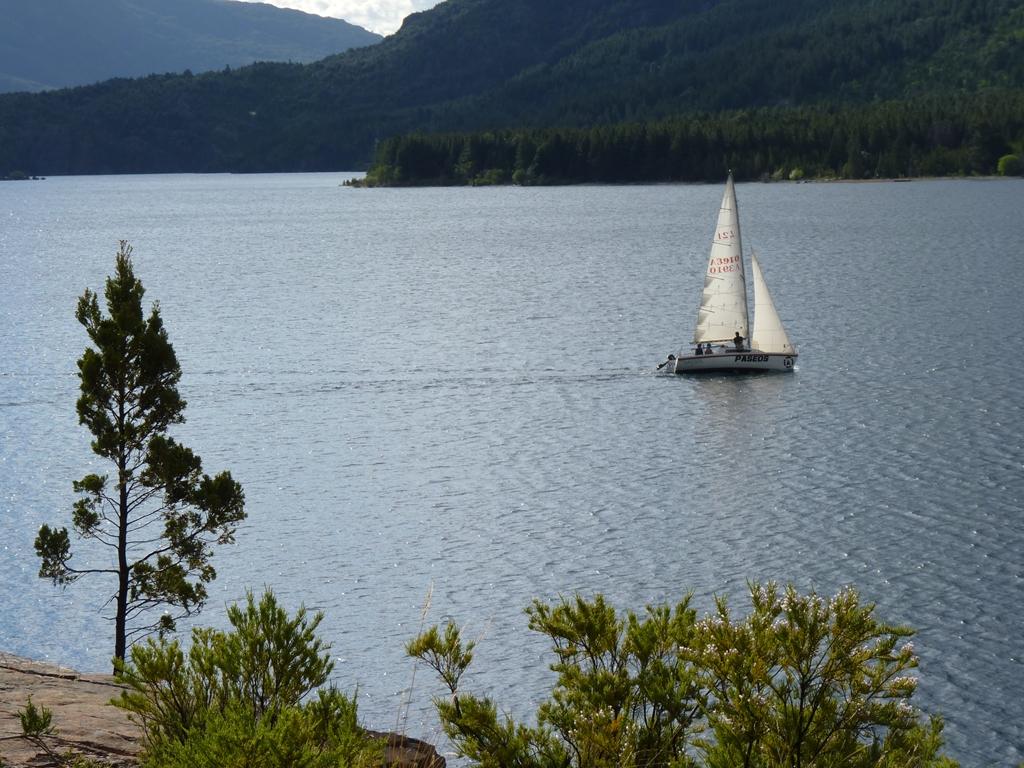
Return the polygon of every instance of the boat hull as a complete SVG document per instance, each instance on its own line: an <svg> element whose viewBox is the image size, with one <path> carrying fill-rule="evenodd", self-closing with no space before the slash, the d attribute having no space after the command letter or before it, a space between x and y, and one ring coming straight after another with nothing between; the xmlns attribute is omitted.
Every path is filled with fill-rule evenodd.
<svg viewBox="0 0 1024 768"><path fill-rule="evenodd" d="M766 353L754 350L697 355L681 356L675 359L674 372L678 374L713 372L791 372L795 367L796 355L790 354Z"/></svg>

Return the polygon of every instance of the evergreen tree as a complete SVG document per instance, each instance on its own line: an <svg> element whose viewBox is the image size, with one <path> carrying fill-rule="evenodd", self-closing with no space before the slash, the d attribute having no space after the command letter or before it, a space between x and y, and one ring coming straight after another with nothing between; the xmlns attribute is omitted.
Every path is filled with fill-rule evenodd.
<svg viewBox="0 0 1024 768"><path fill-rule="evenodd" d="M76 315L95 347L87 348L78 362L81 395L77 403L78 419L93 433L92 450L113 465L113 477L91 473L73 484L78 497L71 520L78 535L112 551L110 565L73 566L68 530L42 526L34 544L41 561L40 576L62 587L89 573L116 577L116 587L108 602L115 606L115 660L124 660L127 643L137 636L173 630L176 619L199 612L207 596L205 585L217 576L209 561L214 543L231 543L237 524L245 518L243 491L227 471L211 477L202 473L201 458L167 435L171 425L182 423L185 404L176 388L182 372L155 303L147 319L143 316L143 284L134 276L131 245L121 240L114 276L107 279L105 294L107 317L102 314L97 294L88 289L79 299Z"/></svg>

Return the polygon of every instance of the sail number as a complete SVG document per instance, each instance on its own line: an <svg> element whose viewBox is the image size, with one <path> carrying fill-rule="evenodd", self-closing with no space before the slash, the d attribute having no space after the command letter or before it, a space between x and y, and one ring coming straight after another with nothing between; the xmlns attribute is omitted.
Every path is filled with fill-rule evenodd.
<svg viewBox="0 0 1024 768"><path fill-rule="evenodd" d="M717 274L734 272L740 270L740 255L735 255L728 257L718 257L712 258L708 270L709 274Z"/></svg>

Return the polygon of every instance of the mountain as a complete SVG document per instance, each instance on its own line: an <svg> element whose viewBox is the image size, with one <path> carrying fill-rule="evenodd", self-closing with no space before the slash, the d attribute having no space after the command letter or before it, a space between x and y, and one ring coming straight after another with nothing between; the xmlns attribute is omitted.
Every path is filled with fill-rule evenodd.
<svg viewBox="0 0 1024 768"><path fill-rule="evenodd" d="M409 16L399 31L376 45L352 50L309 64L259 64L226 72L113 81L58 93L0 95L0 175L15 169L34 174L115 172L328 170L366 166L378 141L397 133L607 124L729 109L866 103L1024 86L1024 0L666 0L447 0L433 9Z"/></svg>
<svg viewBox="0 0 1024 768"><path fill-rule="evenodd" d="M309 62L355 47L376 44L382 37L347 22L279 8L267 4L215 0L0 0L0 92L44 90L93 83L116 77L136 77L157 73L216 70L247 65L257 61L288 61Z"/></svg>
<svg viewBox="0 0 1024 768"><path fill-rule="evenodd" d="M513 114L531 124L569 123L579 125L641 118L659 118L688 111L798 105L823 102L851 103L910 98L932 93L1024 86L1024 3L1020 0L888 0L883 3L866 1L794 0L773 3L762 0L689 1L692 11L658 27L620 32L588 42L570 55L524 71L473 101L466 111Z"/></svg>

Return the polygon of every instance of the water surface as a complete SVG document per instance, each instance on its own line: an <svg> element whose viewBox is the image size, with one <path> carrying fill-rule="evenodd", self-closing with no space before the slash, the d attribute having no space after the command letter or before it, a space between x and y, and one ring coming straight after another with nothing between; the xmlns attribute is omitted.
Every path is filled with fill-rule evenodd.
<svg viewBox="0 0 1024 768"><path fill-rule="evenodd" d="M359 690L361 715L375 729L399 728L403 699L411 697L407 731L445 746L429 702L441 687L402 656L432 591L426 622L459 621L479 643L467 687L528 718L551 682L544 642L528 633L523 608L533 599L602 592L622 609L675 600L690 589L703 610L718 592L741 604L747 580L778 579L826 594L853 583L884 619L914 625L922 662L918 704L946 715L949 750L966 765L1014 765L1024 758L1024 669L1021 662L1024 529L1019 285L1024 284L1024 181L738 185L745 243L757 250L781 315L801 354L795 376L687 378L654 374L654 366L689 340L721 187L665 185L615 187L352 190L328 175L93 177L0 184L0 518L5 533L0 560L0 649L89 670L106 670L112 644L94 581L59 591L39 579L32 541L40 523L69 524L73 478L105 468L91 456L87 431L77 425L75 362L87 342L73 309L84 287L101 288L120 238L131 240L148 299L157 299L182 365L187 422L176 434L202 456L207 472L228 468L245 487L249 517L234 546L215 555L219 575L200 623L223 625L223 606L267 585L288 605L323 609L340 687ZM79 562L106 556L82 549Z"/></svg>

